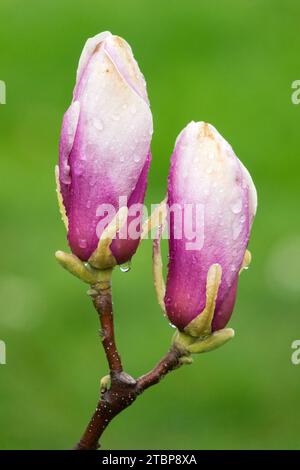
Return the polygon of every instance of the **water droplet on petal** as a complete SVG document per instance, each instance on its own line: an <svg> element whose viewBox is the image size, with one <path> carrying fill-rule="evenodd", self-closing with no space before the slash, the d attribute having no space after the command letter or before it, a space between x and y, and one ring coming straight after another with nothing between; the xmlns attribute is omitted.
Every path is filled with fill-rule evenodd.
<svg viewBox="0 0 300 470"><path fill-rule="evenodd" d="M85 248L87 247L87 241L84 239L79 239L78 244L79 242L79 247L84 249Z"/></svg>
<svg viewBox="0 0 300 470"><path fill-rule="evenodd" d="M230 206L233 213L236 214L240 213L242 209L242 199L240 198L238 199L233 201Z"/></svg>
<svg viewBox="0 0 300 470"><path fill-rule="evenodd" d="M134 162L138 163L140 161L140 157L138 155L134 155Z"/></svg>

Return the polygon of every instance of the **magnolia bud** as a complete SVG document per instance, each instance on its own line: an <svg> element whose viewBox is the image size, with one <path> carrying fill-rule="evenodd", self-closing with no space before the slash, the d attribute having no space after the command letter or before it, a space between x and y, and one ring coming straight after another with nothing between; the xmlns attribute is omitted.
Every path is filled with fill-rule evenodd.
<svg viewBox="0 0 300 470"><path fill-rule="evenodd" d="M169 267L164 301L167 314L171 322L181 330L195 337L208 335L213 331L223 329L229 321L235 302L239 272L248 256L246 252L252 223L256 211L257 201L256 191L249 173L236 156L231 147L212 125L201 122L192 122L179 134L171 160L171 166L168 183L169 229L170 233L169 248ZM177 212L172 210L175 206L181 209L181 216L176 216Z"/></svg>
<svg viewBox="0 0 300 470"><path fill-rule="evenodd" d="M147 182L148 171L151 158L150 145L153 128L151 115L145 82L128 44L122 39L108 32L104 32L87 41L80 58L72 102L63 119L60 143L58 189L64 216L68 230L68 239L71 250L79 258L84 261L88 260L96 249L102 233L121 207L127 206L129 210L128 221L132 219L130 209L133 205L143 203ZM115 262L119 264L130 260L139 243L139 234L131 238L126 232L121 238L118 234L111 244L110 249ZM134 214L141 223L142 213Z"/></svg>

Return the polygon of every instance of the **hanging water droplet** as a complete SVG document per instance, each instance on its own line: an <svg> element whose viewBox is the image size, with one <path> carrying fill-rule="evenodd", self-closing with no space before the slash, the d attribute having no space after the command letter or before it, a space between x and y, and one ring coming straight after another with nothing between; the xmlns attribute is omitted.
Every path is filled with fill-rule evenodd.
<svg viewBox="0 0 300 470"><path fill-rule="evenodd" d="M120 271L124 273L129 272L131 268L131 263L129 262L125 263L120 265Z"/></svg>

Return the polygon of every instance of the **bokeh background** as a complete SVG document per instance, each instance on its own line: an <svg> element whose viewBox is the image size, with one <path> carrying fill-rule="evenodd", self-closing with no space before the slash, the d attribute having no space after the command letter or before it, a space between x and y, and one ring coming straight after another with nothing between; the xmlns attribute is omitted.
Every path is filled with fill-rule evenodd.
<svg viewBox="0 0 300 470"><path fill-rule="evenodd" d="M154 120L153 159L147 196L147 204L159 202L164 196L170 155L177 135L190 120L205 120L214 124L232 145L253 176L259 195L259 208L250 243L253 259L251 267L240 279L238 298L231 324L237 337L223 349L195 358L194 365L170 374L160 385L148 391L110 425L102 440L103 449L284 449L299 448L300 394L300 367L291 363L291 343L300 337L299 127L300 107L291 102L292 82L300 78L299 33L300 2L290 0L224 0L196 1L90 0L0 0L0 79L7 83L7 104L0 107L0 144L1 166L0 201L0 339L7 343L7 365L0 365L0 449L69 449L78 440L96 404L100 377L106 374L106 367L98 336L97 317L81 283L61 269L54 260L55 249L67 249L65 233L57 208L53 171L56 162L61 118L70 101L78 59L85 40L104 29L127 38L147 79ZM141 246L128 273L115 272L113 281L117 339L127 370L135 376L152 367L167 349L173 332L156 303L151 274L151 244L149 240Z"/></svg>

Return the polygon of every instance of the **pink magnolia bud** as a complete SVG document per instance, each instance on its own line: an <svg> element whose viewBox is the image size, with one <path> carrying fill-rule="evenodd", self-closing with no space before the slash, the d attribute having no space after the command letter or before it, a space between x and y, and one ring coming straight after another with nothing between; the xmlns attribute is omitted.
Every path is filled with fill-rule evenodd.
<svg viewBox="0 0 300 470"><path fill-rule="evenodd" d="M168 203L170 211L170 238L169 245L170 257L165 299L165 305L168 317L172 323L182 330L204 310L206 303L207 274L212 265L217 265L221 272L221 278L217 294L212 323L212 331L222 329L228 323L234 307L239 273L243 262L257 205L256 189L248 172L236 156L231 147L212 125L201 122L192 122L179 134L171 160L171 166L168 183ZM193 235L192 237L183 230L182 237L178 227L183 221L174 215L172 209L177 204L182 209L183 217L190 225ZM189 209L191 205L193 209L192 216Z"/></svg>
<svg viewBox="0 0 300 470"><path fill-rule="evenodd" d="M81 55L77 72L77 78L71 105L64 115L61 134L59 160L59 177L60 189L68 223L68 239L72 252L83 260L87 260L96 248L103 229L101 222L107 215L106 206L114 207L116 213L120 207L120 197L129 208L134 204L143 203L147 182L147 176L151 158L150 145L153 130L152 119L144 78L134 58L130 47L123 39L108 32L104 32L87 41ZM129 260L137 249L139 237L132 238L125 237L112 241L111 251L117 262L122 263ZM111 213L106 224L116 215Z"/></svg>

